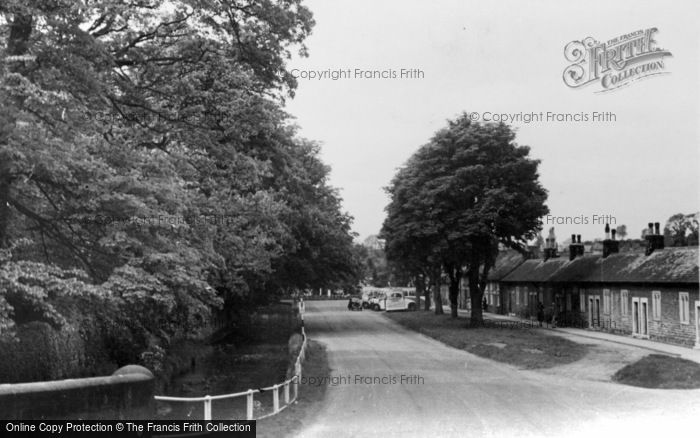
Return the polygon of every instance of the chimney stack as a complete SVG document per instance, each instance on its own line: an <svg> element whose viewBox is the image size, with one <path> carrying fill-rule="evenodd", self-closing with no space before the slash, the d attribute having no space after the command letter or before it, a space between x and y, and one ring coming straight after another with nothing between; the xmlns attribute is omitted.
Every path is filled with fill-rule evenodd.
<svg viewBox="0 0 700 438"><path fill-rule="evenodd" d="M649 223L649 234L645 235L646 243L646 249L645 253L647 256L651 254L656 250L664 249L664 237L660 231L660 222L655 223Z"/></svg>
<svg viewBox="0 0 700 438"><path fill-rule="evenodd" d="M603 243L603 258L607 258L611 254L619 253L619 241L615 241L616 230L612 230L612 239L610 238L611 232L609 225L610 224L606 224L605 229L605 233L606 237Z"/></svg>
<svg viewBox="0 0 700 438"><path fill-rule="evenodd" d="M557 249L556 238L554 231L554 227L550 228L548 237L546 240L546 247L544 251L544 261L550 258L554 258L558 257Z"/></svg>
<svg viewBox="0 0 700 438"><path fill-rule="evenodd" d="M575 259L578 256L584 256L584 246L581 242L581 235L572 235L572 242L569 246L569 257L570 261Z"/></svg>

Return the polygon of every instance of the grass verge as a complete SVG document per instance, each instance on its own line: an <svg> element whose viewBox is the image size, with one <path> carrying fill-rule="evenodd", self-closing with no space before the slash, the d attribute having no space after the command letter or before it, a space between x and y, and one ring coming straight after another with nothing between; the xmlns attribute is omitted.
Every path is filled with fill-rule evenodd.
<svg viewBox="0 0 700 438"><path fill-rule="evenodd" d="M541 329L520 327L516 328L468 328L468 318L460 317L455 319L447 315L436 315L432 312L413 312L386 313L387 317L408 328L438 340L453 347L461 349L482 357L510 364L527 369L547 368L574 362L582 358L587 352L587 346L550 334Z"/></svg>
<svg viewBox="0 0 700 438"><path fill-rule="evenodd" d="M686 359L657 354L651 354L621 369L613 376L613 380L619 383L640 387L664 389L695 389L700 388L700 364Z"/></svg>
<svg viewBox="0 0 700 438"><path fill-rule="evenodd" d="M277 415L261 420L257 422L257 437L277 437L290 436L296 433L306 424L312 421L315 413L319 411L325 395L327 385L300 385L298 398L296 402ZM330 369L325 348L322 344L309 340L306 357L303 367L304 377L328 378L330 374Z"/></svg>

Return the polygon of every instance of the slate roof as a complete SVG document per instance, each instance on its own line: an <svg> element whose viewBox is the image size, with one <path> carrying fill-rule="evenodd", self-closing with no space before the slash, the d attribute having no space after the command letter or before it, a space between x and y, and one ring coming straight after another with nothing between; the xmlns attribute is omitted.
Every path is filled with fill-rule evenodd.
<svg viewBox="0 0 700 438"><path fill-rule="evenodd" d="M512 272L519 265L525 261L523 255L516 251L511 249L499 252L493 268L489 271L488 280L492 281L496 281L500 280Z"/></svg>
<svg viewBox="0 0 700 438"><path fill-rule="evenodd" d="M699 251L697 247L669 248L657 250L648 256L642 253L623 253L613 254L606 258L599 254L579 257L571 261L565 258L550 259L546 261L540 260L527 260L500 281L507 282L547 282L614 283L689 283L697 285L700 281L699 260Z"/></svg>
<svg viewBox="0 0 700 438"><path fill-rule="evenodd" d="M698 284L700 277L698 258L700 252L696 246L692 248L669 248L655 251L648 256L637 253L622 253L614 254L604 259L600 259L592 270L585 277L582 281L589 282L662 283L691 283Z"/></svg>
<svg viewBox="0 0 700 438"><path fill-rule="evenodd" d="M568 262L568 259L562 258L553 258L545 261L541 259L526 260L519 266L504 278L500 281L507 282L546 282L551 276L555 272Z"/></svg>

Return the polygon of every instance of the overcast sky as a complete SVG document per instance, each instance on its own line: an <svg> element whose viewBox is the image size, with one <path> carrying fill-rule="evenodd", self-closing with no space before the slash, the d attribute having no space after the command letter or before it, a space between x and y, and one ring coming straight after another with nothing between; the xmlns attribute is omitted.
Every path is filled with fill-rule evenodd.
<svg viewBox="0 0 700 438"><path fill-rule="evenodd" d="M506 113L554 113L585 114L614 112L615 122L515 122L518 144L531 146L531 156L540 159L541 182L550 193L547 203L554 217L587 217L589 225L556 225L556 232L560 242L573 233L582 234L584 239L603 238L603 224L593 224L594 216L613 215L617 225L626 224L631 237L638 237L648 221L664 222L671 214L698 212L699 187L700 55L698 23L700 7L698 1L672 2L617 1L444 1L308 0L317 24L307 43L310 57L291 61L290 68L302 70L353 69L385 70L420 69L425 73L423 79L300 79L296 97L288 102L288 111L296 117L302 136L322 142L322 159L332 167L331 183L341 190L345 209L355 218L354 229L362 239L380 230L388 200L384 190L399 167L440 128L463 111ZM569 63L564 56L565 44L591 36L600 42L655 26L657 46L673 53L663 60L666 73L650 77L611 92L598 93L599 84L573 89L565 86L561 75Z"/></svg>

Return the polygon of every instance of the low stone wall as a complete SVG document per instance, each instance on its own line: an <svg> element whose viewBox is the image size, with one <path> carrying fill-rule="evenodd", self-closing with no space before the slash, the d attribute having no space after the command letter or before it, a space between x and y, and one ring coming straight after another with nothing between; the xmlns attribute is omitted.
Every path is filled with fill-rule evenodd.
<svg viewBox="0 0 700 438"><path fill-rule="evenodd" d="M110 376L89 378L13 384L0 384L0 416L7 420L52 419L154 419L154 376L148 369L135 365L129 365L121 368Z"/></svg>

